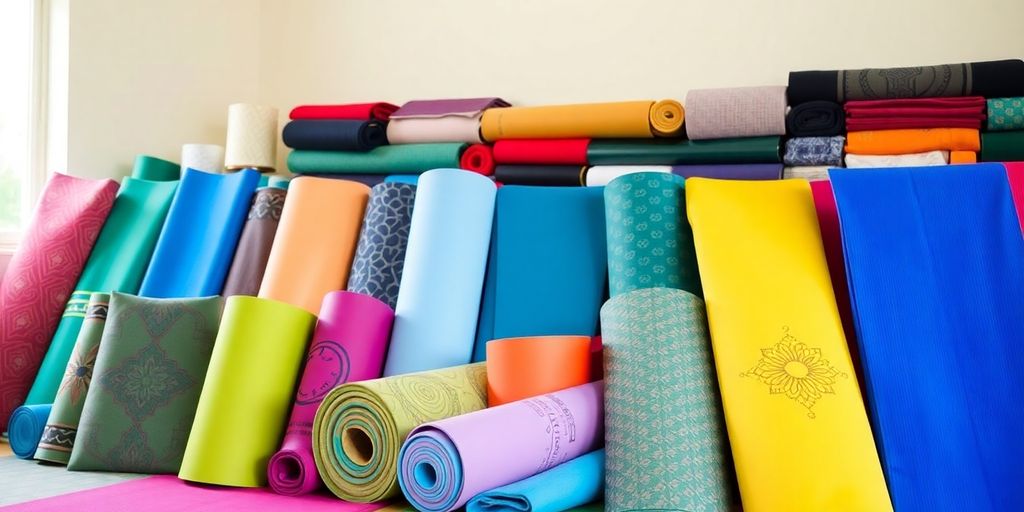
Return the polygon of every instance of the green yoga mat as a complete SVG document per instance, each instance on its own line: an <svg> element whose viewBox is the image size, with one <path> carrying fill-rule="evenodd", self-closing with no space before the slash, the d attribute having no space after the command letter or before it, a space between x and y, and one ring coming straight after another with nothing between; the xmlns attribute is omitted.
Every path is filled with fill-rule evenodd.
<svg viewBox="0 0 1024 512"><path fill-rule="evenodd" d="M613 297L601 309L601 319L605 364L605 432L606 450L605 507L611 511L659 510L729 511L735 500L733 471L707 327L704 301L689 292L664 288L648 288Z"/></svg>
<svg viewBox="0 0 1024 512"><path fill-rule="evenodd" d="M26 404L44 404L53 402L81 327L87 305L93 292L109 293L113 291L136 293L147 268L177 186L177 181L159 182L125 178L109 215L90 254L48 348L26 400Z"/></svg>
<svg viewBox="0 0 1024 512"><path fill-rule="evenodd" d="M484 409L487 404L485 363L473 364L347 384L334 388L323 400L314 418L313 449L317 468L326 485L335 495L349 502L369 503L397 496L400 492L397 477L399 448L411 430L421 424Z"/></svg>
<svg viewBox="0 0 1024 512"><path fill-rule="evenodd" d="M616 178L606 186L604 191L607 233L609 281L609 290L612 297L635 289L659 287L682 289L701 296L701 286L698 272L692 232L686 218L684 179L676 175L661 173L633 173Z"/></svg>
<svg viewBox="0 0 1024 512"><path fill-rule="evenodd" d="M1024 130L1017 131L985 132L981 134L981 151L979 155L979 160L987 162L1008 162L1024 160Z"/></svg>
<svg viewBox="0 0 1024 512"><path fill-rule="evenodd" d="M135 161L131 177L142 180L157 181L176 181L180 179L181 172L181 168L179 164L151 156L145 155L138 155Z"/></svg>
<svg viewBox="0 0 1024 512"><path fill-rule="evenodd" d="M713 164L774 163L781 162L780 149L781 137L751 137L741 138L694 141L686 140L591 140L587 150L587 160L590 165L668 165Z"/></svg>
<svg viewBox="0 0 1024 512"><path fill-rule="evenodd" d="M68 469L150 473L177 473L192 424L217 331L223 302L220 297L177 299L151 299L113 292L107 320L97 353L92 385L86 398Z"/></svg>
<svg viewBox="0 0 1024 512"><path fill-rule="evenodd" d="M288 155L288 166L291 172L298 174L418 174L435 168L459 168L460 157L467 145L460 143L433 143L431 144L408 144L380 146L368 152L293 151Z"/></svg>
<svg viewBox="0 0 1024 512"><path fill-rule="evenodd" d="M91 297L75 344L72 357L69 361L43 433L35 454L36 459L61 464L67 464L73 447L81 415L92 378L100 343L108 312L110 295L103 293L94 293Z"/></svg>

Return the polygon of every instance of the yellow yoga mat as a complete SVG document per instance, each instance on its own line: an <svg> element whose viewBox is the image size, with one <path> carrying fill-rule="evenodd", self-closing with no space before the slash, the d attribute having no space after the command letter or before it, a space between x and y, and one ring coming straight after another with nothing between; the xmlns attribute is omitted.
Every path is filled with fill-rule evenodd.
<svg viewBox="0 0 1024 512"><path fill-rule="evenodd" d="M317 318L301 308L280 302L245 296L234 296L227 299L223 315L179 474L180 479L211 484L244 487L267 486L267 463L278 447L291 406L294 386L304 359L307 341Z"/></svg>
<svg viewBox="0 0 1024 512"><path fill-rule="evenodd" d="M595 138L650 138L656 135L668 136L678 134L683 126L683 106L673 100L651 101L653 100L624 102L487 109L481 119L481 132L485 140L492 141L503 139Z"/></svg>
<svg viewBox="0 0 1024 512"><path fill-rule="evenodd" d="M692 226L726 421L745 512L883 512L892 510L872 434L843 331L827 267L810 187L804 179L763 182L726 181L694 178L685 182L687 213Z"/></svg>
<svg viewBox="0 0 1024 512"><path fill-rule="evenodd" d="M357 182L325 178L301 177L291 181L258 296L283 302L303 308L314 315L319 312L322 300L326 293L345 288L369 195L369 187Z"/></svg>

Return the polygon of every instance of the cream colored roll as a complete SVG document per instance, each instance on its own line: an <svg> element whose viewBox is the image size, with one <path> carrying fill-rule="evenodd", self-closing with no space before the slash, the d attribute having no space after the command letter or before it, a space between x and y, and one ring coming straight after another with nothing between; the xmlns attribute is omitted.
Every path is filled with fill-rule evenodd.
<svg viewBox="0 0 1024 512"><path fill-rule="evenodd" d="M228 111L227 138L224 167L231 170L252 167L262 170L273 170L276 164L277 126L278 111L275 107L240 103L230 105Z"/></svg>
<svg viewBox="0 0 1024 512"><path fill-rule="evenodd" d="M220 173L224 171L225 151L224 147L212 144L184 144L182 147L181 160L181 173L190 168L211 173Z"/></svg>
<svg viewBox="0 0 1024 512"><path fill-rule="evenodd" d="M809 181L829 180L828 172L829 166L799 166L795 167L783 167L783 179L805 179Z"/></svg>
<svg viewBox="0 0 1024 512"><path fill-rule="evenodd" d="M671 173L673 167L669 166L650 165L646 166L640 165L610 165L608 166L594 166L589 168L586 173L586 186L605 186L613 180L624 175L642 172Z"/></svg>

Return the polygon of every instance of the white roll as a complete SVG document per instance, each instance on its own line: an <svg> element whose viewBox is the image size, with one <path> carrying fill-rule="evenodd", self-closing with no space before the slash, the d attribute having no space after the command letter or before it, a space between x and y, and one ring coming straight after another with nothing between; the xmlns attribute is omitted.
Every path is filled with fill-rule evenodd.
<svg viewBox="0 0 1024 512"><path fill-rule="evenodd" d="M895 155L869 155L847 154L845 158L846 167L851 168L909 167L941 165L949 165L949 151L938 150L929 152Z"/></svg>
<svg viewBox="0 0 1024 512"><path fill-rule="evenodd" d="M672 169L671 166L653 165L610 165L606 166L594 166L589 168L586 173L586 186L605 186L614 179L629 174L643 172L671 173Z"/></svg>
<svg viewBox="0 0 1024 512"><path fill-rule="evenodd" d="M253 167L263 170L273 170L276 165L277 127L278 111L273 107L240 103L230 105L228 110L227 139L224 166L230 170Z"/></svg>
<svg viewBox="0 0 1024 512"><path fill-rule="evenodd" d="M185 144L182 146L181 159L181 172L183 173L189 168L210 173L222 173L224 169L225 150L222 146L211 144Z"/></svg>
<svg viewBox="0 0 1024 512"><path fill-rule="evenodd" d="M810 181L829 180L828 171L831 168L827 166L799 166L795 167L783 167L783 179L792 179L796 178L809 180Z"/></svg>

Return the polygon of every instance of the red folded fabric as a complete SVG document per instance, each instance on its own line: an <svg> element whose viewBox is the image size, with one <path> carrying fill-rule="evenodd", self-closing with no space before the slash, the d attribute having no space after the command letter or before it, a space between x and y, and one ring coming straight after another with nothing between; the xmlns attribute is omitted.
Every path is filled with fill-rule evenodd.
<svg viewBox="0 0 1024 512"><path fill-rule="evenodd" d="M399 106L384 102L371 103L336 105L303 105L295 107L290 113L290 119L329 119L352 120L374 120L387 121Z"/></svg>
<svg viewBox="0 0 1024 512"><path fill-rule="evenodd" d="M493 175L495 168L495 161L491 147L485 144L472 144L463 153L460 159L460 168L478 173L487 176Z"/></svg>
<svg viewBox="0 0 1024 512"><path fill-rule="evenodd" d="M520 140L500 140L495 143L493 148L494 158L497 164L522 164L529 165L538 164L561 165L587 165L587 149L591 139L522 139Z"/></svg>
<svg viewBox="0 0 1024 512"><path fill-rule="evenodd" d="M940 117L894 118L848 118L846 126L848 132L884 130L901 129L936 128L959 128L980 129L983 119L975 119Z"/></svg>
<svg viewBox="0 0 1024 512"><path fill-rule="evenodd" d="M857 100L849 101L844 104L844 108L863 108L867 109L882 108L945 108L968 107L979 107L984 109L986 102L985 98L980 96L964 96L960 97L920 98L885 99L873 100Z"/></svg>
<svg viewBox="0 0 1024 512"><path fill-rule="evenodd" d="M956 97L954 98L922 98L875 100L851 101L845 104L847 131L926 128L966 128L979 129L985 119L985 99L981 97Z"/></svg>

